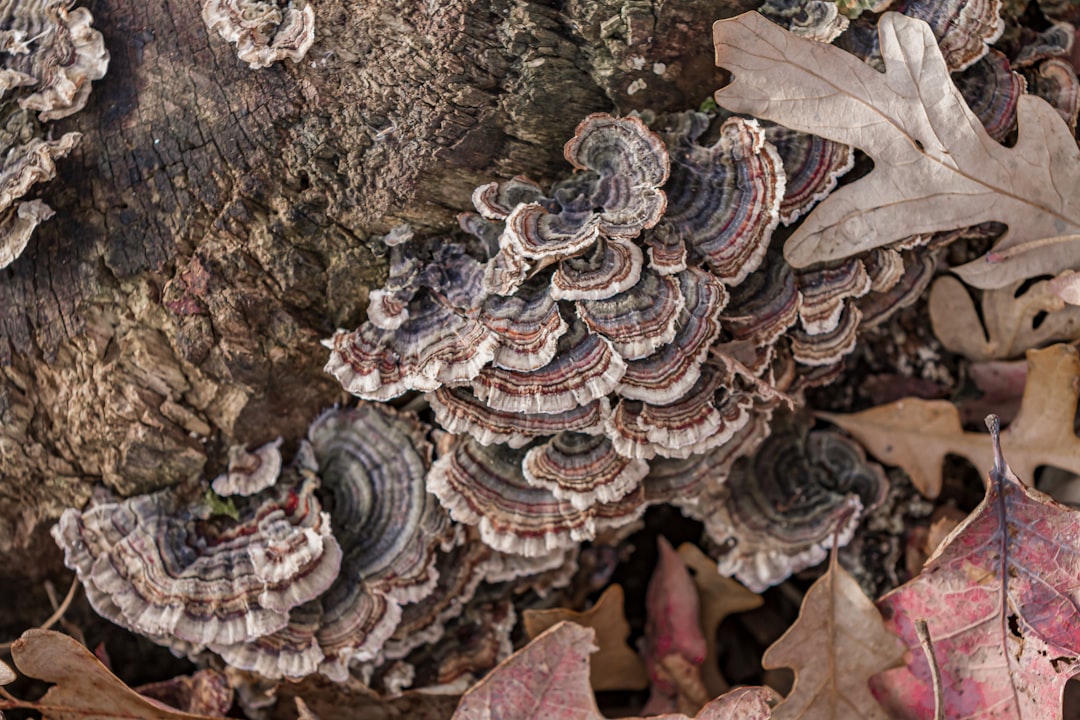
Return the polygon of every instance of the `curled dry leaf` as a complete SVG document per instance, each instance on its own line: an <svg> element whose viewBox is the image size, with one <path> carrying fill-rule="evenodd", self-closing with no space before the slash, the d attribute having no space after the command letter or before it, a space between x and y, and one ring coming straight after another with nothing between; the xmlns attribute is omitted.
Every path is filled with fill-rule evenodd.
<svg viewBox="0 0 1080 720"><path fill-rule="evenodd" d="M595 630L598 649L590 669L590 685L594 691L626 689L640 690L648 687L648 678L640 658L626 643L631 630L624 613L624 592L620 585L612 584L600 597L592 608L583 612L559 608L540 610L526 609L522 615L526 632L532 640L550 627L564 620Z"/></svg>
<svg viewBox="0 0 1080 720"><path fill-rule="evenodd" d="M963 432L958 409L948 401L907 399L850 415L819 413L820 417L835 423L850 433L882 462L902 467L922 494L931 498L937 497L942 485L942 462L946 454L955 454L965 458L977 467L990 466L993 456L990 437L982 433ZM1076 379L1080 376L1080 358L1075 347L1056 345L1045 349L1028 351L1028 378L1017 417L1004 433L1021 476L1032 477L1037 466L1048 465L1080 473L1080 440L1072 430L1080 392Z"/></svg>
<svg viewBox="0 0 1080 720"><path fill-rule="evenodd" d="M897 718L930 718L935 708L929 663L919 648L915 620L926 619L941 677L941 700L945 718L1056 720L1061 717L1064 684L1080 671L1080 586L1080 513L1025 485L1003 460L997 429L997 418L992 417L993 465L984 501L954 530L928 561L921 575L878 602L889 624L913 650L908 667L887 672L875 679L876 694Z"/></svg>
<svg viewBox="0 0 1080 720"><path fill-rule="evenodd" d="M876 161L871 174L833 193L812 212L785 244L785 257L796 267L845 258L918 234L949 230L991 221L1007 223L1010 229L988 255L958 270L966 282L981 287L1000 287L1026 277L1080 267L1079 238L1047 243L1045 239L1080 232L1080 151L1071 132L1053 107L1033 95L1022 95L1017 104L1018 140L1011 149L992 140L956 88L929 25L895 13L884 13L878 27L884 74L840 49L794 36L752 12L714 25L717 64L733 72L734 81L716 93L717 103L731 111L750 114L864 150Z"/></svg>
<svg viewBox="0 0 1080 720"><path fill-rule="evenodd" d="M1056 294L1051 281L1038 281L1020 293L1022 282L1012 283L1004 287L983 292L980 313L964 285L953 277L945 276L936 280L930 291L929 310L934 333L947 349L975 361L1009 359L1018 356L1026 350L1053 342L1068 341L1080 338L1080 307L1066 307L1066 302Z"/></svg>
<svg viewBox="0 0 1080 720"><path fill-rule="evenodd" d="M903 664L904 644L886 628L872 600L865 595L854 578L838 564L834 552L827 572L812 585L805 596L797 620L766 652L762 661L764 668L788 667L795 670L795 683L791 693L772 711L776 720L885 720L889 718L870 693L869 678L876 673Z"/></svg>
<svg viewBox="0 0 1080 720"><path fill-rule="evenodd" d="M12 657L19 670L27 676L53 684L41 699L32 705L48 720L113 720L118 717L147 720L205 720L208 716L191 714L170 709L138 694L114 675L85 647L67 635L49 630L31 629L12 644Z"/></svg>
<svg viewBox="0 0 1080 720"><path fill-rule="evenodd" d="M565 620L550 628L502 663L463 696L452 720L493 720L503 718L518 720L535 720L555 718L562 720L604 720L588 683L589 654L594 650L595 631ZM707 703L693 720L768 720L773 693L766 688L740 688ZM691 720L685 714L660 715L655 720Z"/></svg>
<svg viewBox="0 0 1080 720"><path fill-rule="evenodd" d="M720 625L728 615L744 612L758 608L765 602L763 598L747 589L736 580L719 574L716 562L703 553L695 544L683 543L677 550L679 557L692 573L699 600L699 621L706 643L706 658L702 668L702 675L706 688L713 694L718 694L728 688L717 666L717 632Z"/></svg>

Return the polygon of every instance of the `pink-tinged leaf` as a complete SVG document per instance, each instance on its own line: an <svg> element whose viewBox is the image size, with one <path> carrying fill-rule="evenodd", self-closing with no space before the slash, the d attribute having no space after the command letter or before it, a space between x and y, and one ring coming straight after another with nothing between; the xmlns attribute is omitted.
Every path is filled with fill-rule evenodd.
<svg viewBox="0 0 1080 720"><path fill-rule="evenodd" d="M568 720L603 720L589 684L589 654L597 649L594 643L595 631L564 620L543 633L496 668L478 684L465 693L452 720L495 720L506 718L521 720L556 718Z"/></svg>
<svg viewBox="0 0 1080 720"><path fill-rule="evenodd" d="M589 655L596 650L594 630L564 620L550 628L502 663L463 696L451 720L605 720L598 708L589 684ZM774 693L766 688L742 688L726 694L706 704L693 720L769 720ZM685 714L662 715L655 720L691 720Z"/></svg>
<svg viewBox="0 0 1080 720"><path fill-rule="evenodd" d="M887 622L913 650L908 667L883 673L874 680L878 697L897 718L932 718L935 706L930 667L915 632L916 619L926 619L941 677L944 717L949 719L1060 720L1064 685L1080 668L1080 513L1057 503L1041 492L1024 486L1002 458L995 418L994 435L994 463L984 501L956 528L925 565L921 575L878 601Z"/></svg>
<svg viewBox="0 0 1080 720"><path fill-rule="evenodd" d="M687 567L668 541L661 536L658 540L658 561L646 592L646 625L642 651L653 691L644 712L655 714L671 711L693 712L701 708L707 699L701 668L706 656L707 645L700 622L700 603L695 583Z"/></svg>
<svg viewBox="0 0 1080 720"><path fill-rule="evenodd" d="M678 654L693 664L699 665L705 660L706 644L699 620L699 600L695 583L683 561L667 540L661 536L658 540L659 555L656 568L647 588L646 601L647 614L646 639L648 654L657 660L671 654Z"/></svg>

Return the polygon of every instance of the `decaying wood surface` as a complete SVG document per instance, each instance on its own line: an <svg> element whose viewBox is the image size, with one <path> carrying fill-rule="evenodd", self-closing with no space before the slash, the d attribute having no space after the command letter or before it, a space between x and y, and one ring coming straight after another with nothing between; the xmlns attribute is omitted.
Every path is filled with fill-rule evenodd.
<svg viewBox="0 0 1080 720"><path fill-rule="evenodd" d="M422 229L451 229L476 183L523 173L543 182L564 168L560 150L580 119L593 111L695 108L721 82L708 37L717 4L700 0L566 0L317 1L315 44L302 62L251 71L216 34L207 35L197 1L100 0L89 4L112 58L107 78L96 83L87 108L55 128L84 132L84 139L42 194L57 215L39 228L22 258L0 273L0 550L10 558L6 572L36 574L42 553L57 557L42 531L63 507L83 504L98 482L125 496L217 473L230 443L258 444L283 435L289 450L321 409L346 398L322 369L327 354L318 341L361 320L369 288L378 284L385 266L372 237L403 221ZM731 16L753 3L737 0L723 11Z"/></svg>

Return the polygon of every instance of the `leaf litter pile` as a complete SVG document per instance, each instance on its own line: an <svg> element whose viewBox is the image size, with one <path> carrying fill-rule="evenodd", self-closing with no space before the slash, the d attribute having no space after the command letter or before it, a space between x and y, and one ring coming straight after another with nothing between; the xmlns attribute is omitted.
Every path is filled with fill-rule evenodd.
<svg viewBox="0 0 1080 720"><path fill-rule="evenodd" d="M471 240L422 249L407 227L386 236L392 278L373 294L368 326L333 338L328 370L365 403L319 417L290 464L277 444L230 451L227 470L196 493L164 492L67 511L53 532L79 582L49 620L8 644L0 670L0 711L51 718L690 718L1080 718L1069 681L1080 672L1080 353L1080 150L1075 139L1080 97L1073 47L1080 10L1067 3L909 2L887 13L882 2L770 0L757 12L717 22L714 31L717 62L732 78L700 111L672 118L589 116L565 151L580 173L546 191L524 178L479 187L461 225ZM183 658L134 691L110 670L110 649L153 641ZM678 172L712 163L719 181L689 187L725 208L693 208ZM141 638L100 628L89 608ZM92 653L79 640L103 637Z"/></svg>

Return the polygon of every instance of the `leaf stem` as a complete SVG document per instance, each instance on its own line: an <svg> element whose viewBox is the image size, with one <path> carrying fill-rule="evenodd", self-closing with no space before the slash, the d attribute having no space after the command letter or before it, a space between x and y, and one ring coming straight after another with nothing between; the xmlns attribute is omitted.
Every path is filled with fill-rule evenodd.
<svg viewBox="0 0 1080 720"><path fill-rule="evenodd" d="M927 623L925 619L920 618L915 620L915 630L927 659L931 674L933 692L935 705L934 720L945 720L941 672L935 654Z"/></svg>

